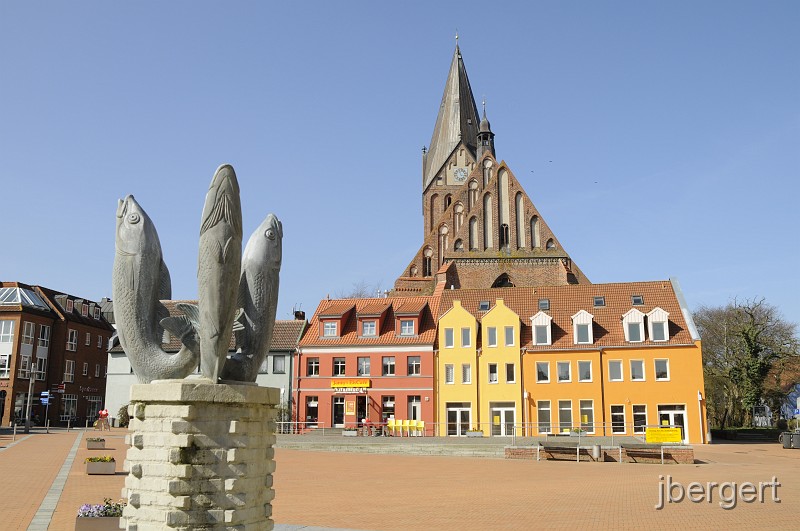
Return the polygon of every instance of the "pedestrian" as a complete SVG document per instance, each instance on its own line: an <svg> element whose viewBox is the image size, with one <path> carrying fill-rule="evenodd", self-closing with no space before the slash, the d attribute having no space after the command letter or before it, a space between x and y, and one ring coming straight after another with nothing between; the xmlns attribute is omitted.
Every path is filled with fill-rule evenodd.
<svg viewBox="0 0 800 531"><path fill-rule="evenodd" d="M106 430L110 431L109 420L108 422L109 412L105 407L104 409L100 410L98 414L99 416L98 421L98 425L101 431Z"/></svg>

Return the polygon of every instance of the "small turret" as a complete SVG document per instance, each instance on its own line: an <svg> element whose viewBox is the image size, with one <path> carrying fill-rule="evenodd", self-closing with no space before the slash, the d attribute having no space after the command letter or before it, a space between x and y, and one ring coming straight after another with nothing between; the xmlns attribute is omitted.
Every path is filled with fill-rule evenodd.
<svg viewBox="0 0 800 531"><path fill-rule="evenodd" d="M486 103L484 99L483 104L483 116L480 123L477 138L477 158L480 159L487 150L495 157L494 138L494 133L492 133L490 124L486 116Z"/></svg>

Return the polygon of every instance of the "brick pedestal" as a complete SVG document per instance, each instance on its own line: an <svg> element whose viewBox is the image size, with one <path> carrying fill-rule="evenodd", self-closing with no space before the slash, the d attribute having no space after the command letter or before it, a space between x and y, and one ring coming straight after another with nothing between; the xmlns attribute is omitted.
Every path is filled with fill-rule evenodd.
<svg viewBox="0 0 800 531"><path fill-rule="evenodd" d="M122 493L129 502L122 515L128 531L145 531L153 529L203 530L269 530L273 528L271 516L272 485L275 407L279 399L279 389L247 385L212 384L209 380L165 380L131 387L129 448L125 465L128 475Z"/></svg>

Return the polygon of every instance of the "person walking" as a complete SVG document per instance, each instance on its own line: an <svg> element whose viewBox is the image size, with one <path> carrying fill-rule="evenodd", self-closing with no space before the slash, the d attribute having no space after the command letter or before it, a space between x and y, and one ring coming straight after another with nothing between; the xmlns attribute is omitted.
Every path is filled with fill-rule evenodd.
<svg viewBox="0 0 800 531"><path fill-rule="evenodd" d="M110 431L110 427L108 419L109 415L109 411L105 408L100 410L98 414L99 418L98 419L98 425L101 431L106 430Z"/></svg>

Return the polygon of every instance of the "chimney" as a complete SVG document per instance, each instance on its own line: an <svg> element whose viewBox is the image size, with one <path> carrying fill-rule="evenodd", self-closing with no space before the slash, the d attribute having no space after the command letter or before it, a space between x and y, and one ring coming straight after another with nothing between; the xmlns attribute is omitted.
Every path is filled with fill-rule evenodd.
<svg viewBox="0 0 800 531"><path fill-rule="evenodd" d="M305 321L306 318L305 313L306 312L298 310L294 312L294 316L295 320L300 320Z"/></svg>

